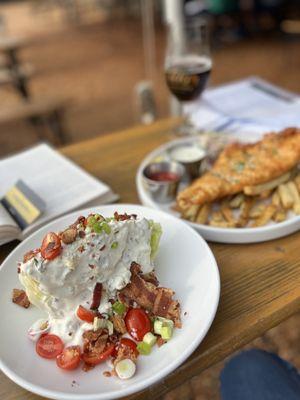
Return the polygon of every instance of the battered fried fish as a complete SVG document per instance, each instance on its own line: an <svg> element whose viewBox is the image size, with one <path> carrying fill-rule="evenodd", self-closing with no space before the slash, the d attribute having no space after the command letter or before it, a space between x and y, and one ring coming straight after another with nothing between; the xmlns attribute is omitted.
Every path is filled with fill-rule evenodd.
<svg viewBox="0 0 300 400"><path fill-rule="evenodd" d="M177 196L177 206L179 210L183 212L188 209L193 205L200 205L243 191L244 187L258 185L269 181L280 176L294 168L300 161L300 129L294 128L288 128L278 133L272 133L265 135L261 141L253 144L248 144L234 143L227 146L220 154L211 170L197 179Z"/></svg>

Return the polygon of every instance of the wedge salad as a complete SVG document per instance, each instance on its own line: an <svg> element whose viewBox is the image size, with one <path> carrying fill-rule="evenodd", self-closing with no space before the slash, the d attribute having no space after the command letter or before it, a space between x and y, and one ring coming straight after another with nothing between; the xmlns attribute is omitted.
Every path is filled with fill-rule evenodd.
<svg viewBox="0 0 300 400"><path fill-rule="evenodd" d="M98 214L91 214L87 217L81 216L71 225L59 233L49 232L43 239L40 248L28 252L24 255L23 262L18 263L18 277L25 290L13 289L13 301L26 308L31 304L45 312L45 318L36 321L28 330L28 337L34 342L37 354L44 358L56 360L57 366L64 370L72 370L82 366L86 371L107 360L110 361L111 370L103 372L105 376L116 376L122 379L132 378L136 371L137 360L140 355L149 355L155 345L161 346L172 338L173 330L181 327L180 310L179 302L173 299L174 293L171 289L160 287L154 271L154 262L162 232L160 224L135 215L119 214L115 212L113 217L107 219Z"/></svg>

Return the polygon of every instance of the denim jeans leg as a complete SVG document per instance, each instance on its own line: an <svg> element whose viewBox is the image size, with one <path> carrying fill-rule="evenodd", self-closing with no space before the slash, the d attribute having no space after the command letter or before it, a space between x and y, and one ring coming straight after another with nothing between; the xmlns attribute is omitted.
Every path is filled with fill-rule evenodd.
<svg viewBox="0 0 300 400"><path fill-rule="evenodd" d="M241 353L231 359L225 366L221 374L221 388L222 400L300 400L300 376L295 368L275 354L256 349L252 349Z"/></svg>

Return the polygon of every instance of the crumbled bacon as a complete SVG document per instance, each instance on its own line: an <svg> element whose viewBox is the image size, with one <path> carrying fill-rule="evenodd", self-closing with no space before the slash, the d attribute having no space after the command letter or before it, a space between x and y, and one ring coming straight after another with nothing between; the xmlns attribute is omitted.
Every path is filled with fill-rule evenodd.
<svg viewBox="0 0 300 400"><path fill-rule="evenodd" d="M24 263L35 257L35 255L37 255L40 251L39 247L38 249L28 251L23 257L23 263Z"/></svg>
<svg viewBox="0 0 300 400"><path fill-rule="evenodd" d="M111 317L111 320L113 324L114 328L117 332L121 334L125 334L127 332L125 322L123 318L119 315L116 314Z"/></svg>
<svg viewBox="0 0 300 400"><path fill-rule="evenodd" d="M84 238L86 236L85 231L81 230L78 232L78 234L80 238Z"/></svg>
<svg viewBox="0 0 300 400"><path fill-rule="evenodd" d="M133 300L132 300L125 296L125 294L121 292L119 292L118 295L118 300L122 303L124 304L129 308L133 306Z"/></svg>
<svg viewBox="0 0 300 400"><path fill-rule="evenodd" d="M100 251L103 251L106 247L106 245L103 245L100 249ZM93 246L92 245L92 247L93 247Z"/></svg>
<svg viewBox="0 0 300 400"><path fill-rule="evenodd" d="M89 268L94 269L95 267L95 265L93 264L88 264L89 266Z"/></svg>
<svg viewBox="0 0 300 400"><path fill-rule="evenodd" d="M159 286L159 282L155 274L153 273L155 272L149 272L151 273L143 274L143 279L148 282L151 283L156 286Z"/></svg>
<svg viewBox="0 0 300 400"><path fill-rule="evenodd" d="M68 228L59 234L60 238L64 244L70 244L74 242L76 238L77 234L77 230L75 227L71 227L69 228Z"/></svg>
<svg viewBox="0 0 300 400"><path fill-rule="evenodd" d="M124 359L129 359L133 361L134 362L136 362L137 358L137 352L133 351L130 346L119 346L118 348L116 357L114 361L113 362L114 366L116 366L118 362L119 362Z"/></svg>
<svg viewBox="0 0 300 400"><path fill-rule="evenodd" d="M158 347L160 347L166 343L166 340L162 339L162 337L158 337L157 342Z"/></svg>
<svg viewBox="0 0 300 400"><path fill-rule="evenodd" d="M74 227L77 228L77 225L83 224L81 225L86 226L87 222L86 218L83 216L79 216L76 221L72 224L71 223L70 228Z"/></svg>
<svg viewBox="0 0 300 400"><path fill-rule="evenodd" d="M30 306L30 302L27 296L25 291L20 289L13 289L12 297L12 301L16 304L22 307L27 308Z"/></svg>
<svg viewBox="0 0 300 400"><path fill-rule="evenodd" d="M154 315L164 317L173 320L176 327L181 327L180 312L180 306L179 302L173 299L174 292L170 289L162 287L157 287L152 283L145 280L141 272L140 264L132 263L131 268L131 282L120 292L126 297L136 302L140 306L144 308Z"/></svg>
<svg viewBox="0 0 300 400"><path fill-rule="evenodd" d="M93 293L92 305L91 303L90 309L95 310L97 310L100 304L102 295L102 283L97 282L95 285Z"/></svg>
<svg viewBox="0 0 300 400"><path fill-rule="evenodd" d="M103 329L98 329L97 331L89 330L90 331L85 331L82 336L83 338L83 352L86 353L95 353L99 354L103 352L105 348L107 343L108 335Z"/></svg>
<svg viewBox="0 0 300 400"><path fill-rule="evenodd" d="M131 218L136 219L137 217L137 215L135 214L128 215L127 213L121 214L120 214L117 212L115 212L114 215L115 220L118 221L123 221L131 219Z"/></svg>
<svg viewBox="0 0 300 400"><path fill-rule="evenodd" d="M91 364L84 363L82 367L82 370L85 372L87 372L95 368L95 365L91 365Z"/></svg>

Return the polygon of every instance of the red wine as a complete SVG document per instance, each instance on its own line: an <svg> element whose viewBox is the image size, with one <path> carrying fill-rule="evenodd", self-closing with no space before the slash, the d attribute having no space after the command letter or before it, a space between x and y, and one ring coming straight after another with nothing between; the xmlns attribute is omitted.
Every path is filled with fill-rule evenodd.
<svg viewBox="0 0 300 400"><path fill-rule="evenodd" d="M206 57L183 57L172 65L167 68L165 73L167 85L172 93L181 101L189 101L194 100L199 97L205 88L211 71L212 65L210 58Z"/></svg>

